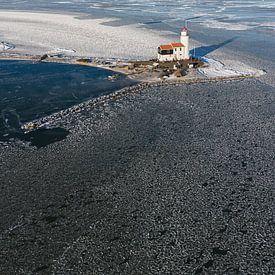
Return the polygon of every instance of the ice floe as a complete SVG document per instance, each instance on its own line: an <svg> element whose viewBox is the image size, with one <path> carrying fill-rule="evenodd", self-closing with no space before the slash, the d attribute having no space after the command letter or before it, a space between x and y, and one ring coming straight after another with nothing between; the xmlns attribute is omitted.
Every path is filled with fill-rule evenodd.
<svg viewBox="0 0 275 275"><path fill-rule="evenodd" d="M202 25L209 28L224 29L229 30L242 31L251 29L255 27L255 25L250 25L248 22L247 24L243 23L239 23L223 22L216 20L207 20L201 23L201 25Z"/></svg>
<svg viewBox="0 0 275 275"><path fill-rule="evenodd" d="M7 11L0 10L0 31L1 35L16 44L18 53L36 54L53 53L64 53L70 55L77 53L78 56L107 57L142 59L155 58L157 53L156 50L159 44L172 41L173 37L165 32L154 30L149 30L137 24L133 24L116 27L104 23L117 20L113 18L107 18L93 19L70 14L58 14L31 12Z"/></svg>
<svg viewBox="0 0 275 275"><path fill-rule="evenodd" d="M15 48L15 45L12 44L7 42L2 41L1 43L0 41L0 51L5 51L10 50Z"/></svg>
<svg viewBox="0 0 275 275"><path fill-rule="evenodd" d="M247 65L237 61L228 60L227 59L226 64L214 59L210 58L203 58L204 63L205 62L207 66L203 68L198 69L199 72L203 75L209 77L230 77L243 75L244 76L260 76L265 74L266 73L262 70L258 70L258 69L247 66Z"/></svg>
<svg viewBox="0 0 275 275"><path fill-rule="evenodd" d="M49 54L55 54L53 55L60 54L64 54L64 55L68 54L69 55L77 53L75 52L77 51L73 49L57 48L52 50L51 50L46 53Z"/></svg>

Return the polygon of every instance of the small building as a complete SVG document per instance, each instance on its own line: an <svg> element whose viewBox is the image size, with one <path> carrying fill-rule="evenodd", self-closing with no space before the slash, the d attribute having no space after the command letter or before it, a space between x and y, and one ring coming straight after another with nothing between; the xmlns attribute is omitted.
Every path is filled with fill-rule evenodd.
<svg viewBox="0 0 275 275"><path fill-rule="evenodd" d="M189 54L189 36L187 28L183 28L181 32L181 40L180 42L172 43L164 45L160 45L158 48L158 59L160 62L171 61L176 61L185 60L189 59L190 55Z"/></svg>

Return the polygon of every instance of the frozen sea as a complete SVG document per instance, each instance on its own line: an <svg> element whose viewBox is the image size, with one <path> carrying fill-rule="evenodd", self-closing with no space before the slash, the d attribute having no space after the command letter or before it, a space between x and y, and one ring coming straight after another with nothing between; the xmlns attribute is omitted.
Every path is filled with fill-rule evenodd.
<svg viewBox="0 0 275 275"><path fill-rule="evenodd" d="M173 27L177 26L177 21L181 27L182 20L192 24L198 23L209 28L231 30L248 30L261 31L274 34L275 28L275 2L272 0L261 0L263 1L253 0L248 1L240 0L211 0L207 1L203 0L177 0L173 1L161 0L156 1L140 0L134 0L130 1L124 0L115 0L101 1L97 0L89 1L80 0L70 1L54 1L10 0L12 1L0 0L0 9L25 10L42 10L59 12L61 11L80 12L99 16L106 15L114 17L126 19L150 25L156 25L162 22Z"/></svg>
<svg viewBox="0 0 275 275"><path fill-rule="evenodd" d="M133 24L139 24L141 28L148 28L152 30L167 31L167 36L178 36L179 30L183 25L187 24L191 32L192 43L191 48L194 54L198 56L207 56L224 61L231 59L237 62L241 61L247 65L262 69L272 74L275 71L274 66L275 56L274 52L275 42L275 2L272 0L259 1L255 0L246 1L242 0L208 0L210 1L200 0L195 1L189 0L177 0L173 1L161 0L156 1L140 0L136 0L128 1L124 0L92 1L41 1L19 0L6 1L0 0L0 10L6 10L43 11L58 13L77 13L81 14L77 19L82 20L93 18L114 18L109 22L102 22L101 25L108 25L116 27L120 27ZM269 73L264 79L274 86L274 82Z"/></svg>
<svg viewBox="0 0 275 275"><path fill-rule="evenodd" d="M22 124L51 114L68 108L84 101L90 99L105 95L127 86L136 83L119 74L119 79L114 82L108 80L108 76L117 75L109 71L98 68L68 64L48 63L38 63L27 61L0 61L0 143L16 139L20 139L26 141L31 141L40 147L49 144L55 140L50 141L50 130L44 138L49 140L45 143L43 140L43 135L31 134L25 135L21 127Z"/></svg>
<svg viewBox="0 0 275 275"><path fill-rule="evenodd" d="M21 0L4 1L0 1L2 9L42 10L59 11L73 11L82 12L90 14L106 14L119 17L129 17L133 20L152 20L151 23L161 20L173 25L175 21L187 20L194 22L199 22L204 25L215 28L222 28L235 30L258 29L265 29L271 31L275 31L275 20L274 16L275 8L275 2L272 0L261 0L263 1L253 0L248 1L240 0L211 0L207 1L203 0L177 0L173 1L165 0L152 1L146 0L115 0L101 1L97 0L89 1L78 0L72 1L43 1Z"/></svg>
<svg viewBox="0 0 275 275"><path fill-rule="evenodd" d="M275 234L274 225L274 159L275 107L274 1L221 1L217 0L193 1L137 1L133 0L87 1L0 1L0 10L42 11L59 14L80 14L67 30L73 35L78 21L92 18L99 19L96 24L97 30L92 29L84 33L89 40L91 32L97 31L97 38L104 33L108 38L104 42L115 39L148 37L147 43L136 44L137 48L147 51L155 32L167 31L167 37L161 36L164 41L178 37L179 30L186 22L191 32L193 53L201 57L209 57L236 67L249 66L267 71L265 75L256 79L193 85L175 85L144 87L109 102L93 107L85 105L77 115L70 114L57 121L51 121L50 127L66 129L70 131L66 138L39 149L16 147L0 147L0 248L0 274L133 274L275 274L274 247ZM149 32L149 37L137 29L135 35L130 34L133 23ZM35 29L39 20L35 17L27 18L29 26ZM58 22L65 28L72 18L62 17L66 21ZM19 30L27 19L17 17ZM50 31L54 29L57 16L48 24ZM3 42L4 47L12 47L13 43L12 39ZM13 20L5 17L5 26ZM32 33L41 34L39 27ZM1 42L4 31L3 26L0 34ZM48 94L44 93L39 96L48 98Z"/></svg>

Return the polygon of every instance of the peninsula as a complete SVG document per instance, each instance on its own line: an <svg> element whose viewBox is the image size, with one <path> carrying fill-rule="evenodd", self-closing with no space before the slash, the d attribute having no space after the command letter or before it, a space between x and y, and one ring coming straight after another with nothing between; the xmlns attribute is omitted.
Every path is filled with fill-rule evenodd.
<svg viewBox="0 0 275 275"><path fill-rule="evenodd" d="M10 275L37 274L126 274L174 274L275 274L274 247L274 162L275 104L274 1L223 1L218 0L204 1L179 0L145 1L128 0L58 1L9 0L2 3L0 11L0 64L0 188L1 192L0 207L0 274ZM180 28L187 25L189 30Z"/></svg>

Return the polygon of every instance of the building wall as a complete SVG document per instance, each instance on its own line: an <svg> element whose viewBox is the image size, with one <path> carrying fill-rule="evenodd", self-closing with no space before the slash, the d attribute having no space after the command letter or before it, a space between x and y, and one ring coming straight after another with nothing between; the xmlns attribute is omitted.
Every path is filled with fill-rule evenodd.
<svg viewBox="0 0 275 275"><path fill-rule="evenodd" d="M184 32L181 33L181 42L184 46L185 44L184 54L184 58L182 59L189 59L190 55L189 57L189 37L188 33L184 31Z"/></svg>
<svg viewBox="0 0 275 275"><path fill-rule="evenodd" d="M180 48L176 48L174 49L174 53L175 59L179 61L179 60L183 60L184 58L184 54L185 50L184 52L184 47Z"/></svg>
<svg viewBox="0 0 275 275"><path fill-rule="evenodd" d="M180 47L182 48L176 48L173 50L173 54L164 55L158 54L158 60L162 62L165 61L177 61L186 59L185 56L185 47Z"/></svg>
<svg viewBox="0 0 275 275"><path fill-rule="evenodd" d="M167 61L173 61L175 58L174 54L166 55L162 55L158 54L158 60L162 62Z"/></svg>

